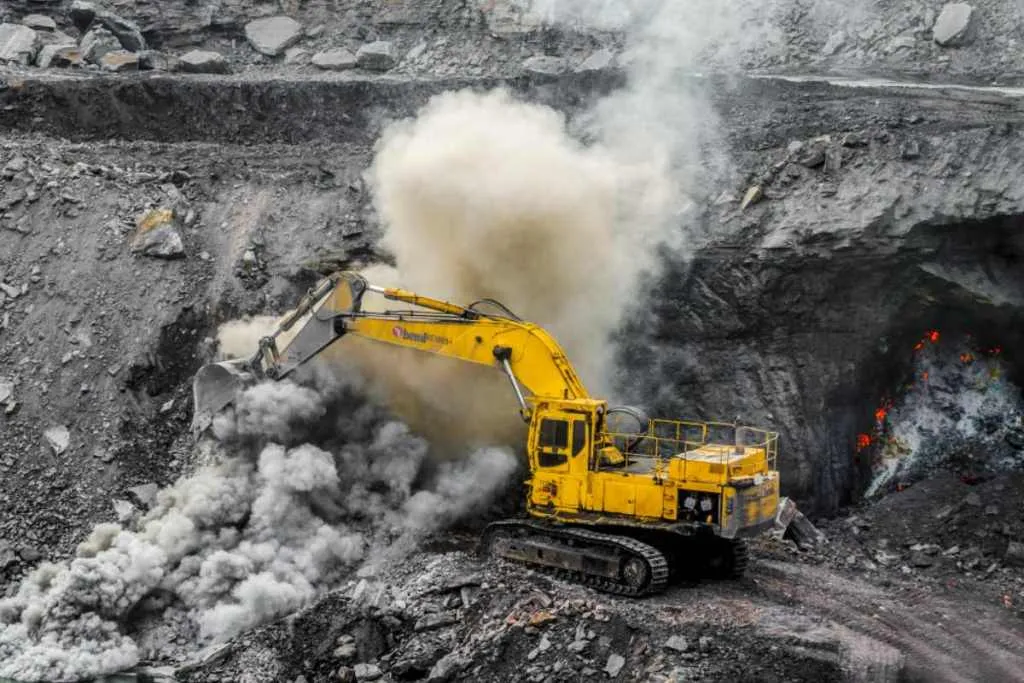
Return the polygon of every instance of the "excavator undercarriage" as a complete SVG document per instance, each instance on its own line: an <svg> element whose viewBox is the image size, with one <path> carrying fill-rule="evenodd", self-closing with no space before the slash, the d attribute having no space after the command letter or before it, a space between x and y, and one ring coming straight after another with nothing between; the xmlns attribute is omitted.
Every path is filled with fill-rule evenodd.
<svg viewBox="0 0 1024 683"><path fill-rule="evenodd" d="M606 593L635 597L654 595L678 580L739 579L746 570L748 551L745 539L722 539L712 535L682 536L667 532L632 534L621 527L602 529L554 524L545 521L509 519L490 523L484 531L477 551L482 556L515 562L540 572L586 585Z"/></svg>

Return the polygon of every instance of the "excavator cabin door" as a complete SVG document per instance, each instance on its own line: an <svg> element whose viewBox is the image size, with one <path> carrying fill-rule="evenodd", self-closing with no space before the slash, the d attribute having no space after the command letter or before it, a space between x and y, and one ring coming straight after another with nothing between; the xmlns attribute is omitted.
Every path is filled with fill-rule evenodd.
<svg viewBox="0 0 1024 683"><path fill-rule="evenodd" d="M580 494L587 467L590 447L590 436L586 414L563 411L545 411L535 422L534 433L531 440L535 462L531 500L534 505L565 510L578 510L580 505Z"/></svg>

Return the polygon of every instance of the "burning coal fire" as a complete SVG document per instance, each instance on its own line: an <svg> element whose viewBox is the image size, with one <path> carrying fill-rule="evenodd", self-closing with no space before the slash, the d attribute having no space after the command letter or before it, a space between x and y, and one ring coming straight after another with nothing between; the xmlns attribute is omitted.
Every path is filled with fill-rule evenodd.
<svg viewBox="0 0 1024 683"><path fill-rule="evenodd" d="M938 329L930 329L913 345L913 371L910 379L890 395L884 395L875 409L872 429L856 435L857 457L870 457L874 477L867 493L872 495L889 490L898 490L938 469L952 469L967 479L986 473L1024 468L1024 402L1019 388L1009 381L1002 347L982 344L971 334L950 341Z"/></svg>

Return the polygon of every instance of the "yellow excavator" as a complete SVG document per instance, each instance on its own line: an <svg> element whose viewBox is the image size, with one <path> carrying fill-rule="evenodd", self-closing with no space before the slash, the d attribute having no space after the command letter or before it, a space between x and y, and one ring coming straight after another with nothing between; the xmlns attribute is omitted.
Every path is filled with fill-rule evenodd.
<svg viewBox="0 0 1024 683"><path fill-rule="evenodd" d="M492 367L506 375L528 428L526 450L529 468L525 517L491 522L483 532L479 549L487 556L504 558L615 594L637 596L658 593L674 575L739 578L747 565L746 539L772 527L779 500L778 438L775 432L733 424L647 418L637 409L608 407L607 401L589 396L562 348L545 329L519 318L499 302L489 299L462 306L400 289L373 286L358 272L336 272L313 286L270 336L262 338L254 357L208 364L195 376L193 434L197 437L209 427L217 413L232 403L239 389L260 379L283 379L348 334ZM402 310L364 309L364 297L374 294L415 307Z"/></svg>

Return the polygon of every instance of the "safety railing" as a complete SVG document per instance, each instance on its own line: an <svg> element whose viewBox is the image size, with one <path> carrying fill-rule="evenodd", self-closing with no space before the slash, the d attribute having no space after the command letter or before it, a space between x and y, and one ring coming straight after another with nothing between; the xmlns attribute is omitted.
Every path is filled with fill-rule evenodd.
<svg viewBox="0 0 1024 683"><path fill-rule="evenodd" d="M734 423L651 419L645 432L605 432L602 436L619 450L626 459L626 470L642 461L649 461L652 470L663 469L671 458L683 458L685 471L688 454L708 446L725 446L716 457L705 455L700 460L725 466L734 455L745 453L747 448L759 448L764 450L768 469L777 470L778 432Z"/></svg>

